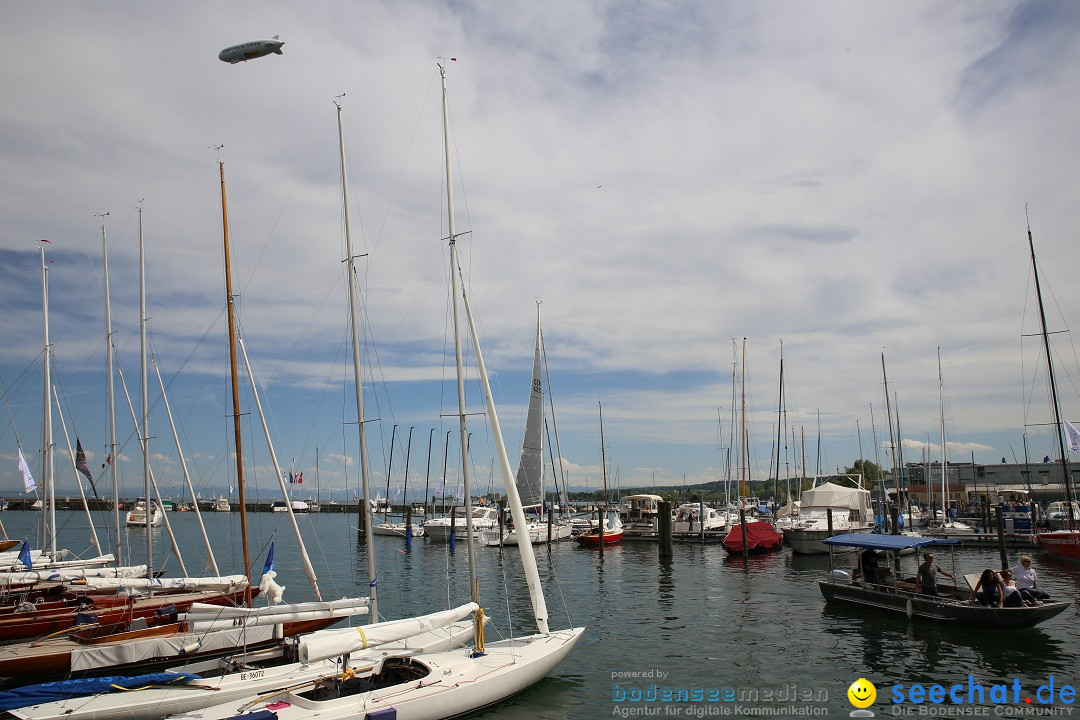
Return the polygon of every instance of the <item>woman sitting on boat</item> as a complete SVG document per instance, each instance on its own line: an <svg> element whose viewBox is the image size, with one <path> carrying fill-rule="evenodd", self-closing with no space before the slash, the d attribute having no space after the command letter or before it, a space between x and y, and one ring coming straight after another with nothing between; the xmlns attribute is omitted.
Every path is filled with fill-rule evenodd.
<svg viewBox="0 0 1080 720"><path fill-rule="evenodd" d="M1024 607L1027 603L1022 596L1020 590L1016 586L1015 581L1010 570L1004 570L1000 573L1003 586L1003 592L1004 598L1001 607Z"/></svg>
<svg viewBox="0 0 1080 720"><path fill-rule="evenodd" d="M983 606L1002 607L1005 592L1003 582L996 572L989 568L984 570L971 594L970 602L979 604Z"/></svg>

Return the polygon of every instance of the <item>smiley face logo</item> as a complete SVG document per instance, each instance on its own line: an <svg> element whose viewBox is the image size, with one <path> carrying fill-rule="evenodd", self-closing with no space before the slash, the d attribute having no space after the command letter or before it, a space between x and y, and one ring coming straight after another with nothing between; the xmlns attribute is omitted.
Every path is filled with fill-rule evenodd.
<svg viewBox="0 0 1080 720"><path fill-rule="evenodd" d="M847 696L852 705L857 708L866 708L875 702L876 696L876 689L874 685L864 678L858 678L848 689Z"/></svg>

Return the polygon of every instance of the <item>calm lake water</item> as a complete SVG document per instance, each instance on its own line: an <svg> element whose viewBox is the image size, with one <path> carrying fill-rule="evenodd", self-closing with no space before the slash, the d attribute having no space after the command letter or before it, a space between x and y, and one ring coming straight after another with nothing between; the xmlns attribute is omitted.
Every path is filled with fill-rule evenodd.
<svg viewBox="0 0 1080 720"><path fill-rule="evenodd" d="M827 608L815 583L827 573L829 558L793 556L789 550L744 560L727 556L719 546L676 545L671 561L660 562L655 544L627 543L607 549L602 561L596 552L565 542L536 550L553 628L584 624L588 630L576 648L549 678L526 693L476 716L486 718L710 717L715 716L798 717L849 716L848 687L861 676L877 687L877 700L869 709L879 717L910 715L986 712L988 716L1032 716L1050 710L1035 697L1040 686L1080 683L1080 609L1076 605L1034 629L1010 632L959 630L940 625L914 627L898 616ZM409 551L401 540L376 537L380 614L389 620L468 601L468 558L463 541L451 555L446 545L416 540ZM324 513L297 517L325 599L367 594L367 562L353 516ZM517 549L475 548L485 610L493 619L489 638L535 631ZM249 514L252 562L258 572L273 538L277 568L287 602L313 599L313 591L301 572L292 530L283 514ZM238 514L203 514L223 574L242 571ZM1080 570L1031 552L1041 585L1057 599L1080 598ZM893 704L893 685L950 685L963 684L964 705ZM190 574L202 573L205 561L193 513L170 514ZM62 546L90 555L86 518L81 513L58 513ZM959 572L974 572L999 565L997 550L961 549L954 554ZM32 537L41 514L31 512L0 513L9 537ZM145 530L131 529L122 538L134 562L145 561ZM168 543L164 529L154 530L156 567L162 566ZM983 707L967 705L968 684L985 686ZM992 685L1009 685L1007 702L992 703ZM937 562L951 571L950 551L940 548ZM179 574L175 558L163 563L168 574ZM914 572L915 558L903 558L904 570ZM1056 699L1053 707L1063 712L1070 707ZM853 555L837 562L850 568ZM1018 680L1019 704L1011 695ZM1010 565L1022 553L1010 550Z"/></svg>

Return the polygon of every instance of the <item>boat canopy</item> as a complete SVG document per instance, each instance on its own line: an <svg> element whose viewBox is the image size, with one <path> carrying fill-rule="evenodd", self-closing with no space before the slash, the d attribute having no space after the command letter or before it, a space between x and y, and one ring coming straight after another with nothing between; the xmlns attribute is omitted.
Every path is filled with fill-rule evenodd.
<svg viewBox="0 0 1080 720"><path fill-rule="evenodd" d="M895 551L932 545L960 545L964 541L954 538L945 538L867 533L852 533L823 538L821 542L828 545L832 545L873 549L880 550Z"/></svg>

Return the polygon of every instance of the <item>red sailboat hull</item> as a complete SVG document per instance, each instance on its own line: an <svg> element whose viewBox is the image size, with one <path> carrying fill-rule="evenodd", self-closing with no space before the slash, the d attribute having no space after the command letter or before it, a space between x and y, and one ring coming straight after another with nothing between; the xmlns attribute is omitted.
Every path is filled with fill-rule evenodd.
<svg viewBox="0 0 1080 720"><path fill-rule="evenodd" d="M590 546L595 547L600 545L600 538L599 533L592 531L586 531L579 534L576 539L578 543L584 546ZM623 535L622 530L605 532L603 538L603 544L607 545L621 542Z"/></svg>
<svg viewBox="0 0 1080 720"><path fill-rule="evenodd" d="M1062 530L1051 532L1039 533L1036 540L1046 553L1054 557L1080 563L1080 531L1074 530Z"/></svg>

